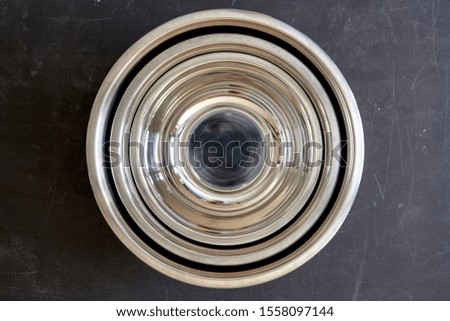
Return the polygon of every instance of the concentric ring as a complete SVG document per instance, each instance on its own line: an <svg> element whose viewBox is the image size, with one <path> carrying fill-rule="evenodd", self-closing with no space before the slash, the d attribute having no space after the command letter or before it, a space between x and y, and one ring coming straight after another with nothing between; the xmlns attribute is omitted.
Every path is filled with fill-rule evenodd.
<svg viewBox="0 0 450 321"><path fill-rule="evenodd" d="M308 260L328 242L343 222L355 197L362 171L364 142L360 117L350 88L337 68L324 52L308 38L291 27L270 17L251 12L235 10L210 10L187 15L168 22L146 35L126 52L110 71L98 93L92 112L87 135L87 157L90 180L99 206L112 229L127 247L147 264L172 277L197 285L212 287L239 287L262 283L288 273Z"/></svg>

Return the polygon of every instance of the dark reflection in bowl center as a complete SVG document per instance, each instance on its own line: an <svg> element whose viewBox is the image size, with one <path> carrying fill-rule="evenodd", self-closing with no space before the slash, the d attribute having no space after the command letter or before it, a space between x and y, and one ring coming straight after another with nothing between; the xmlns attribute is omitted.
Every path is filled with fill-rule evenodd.
<svg viewBox="0 0 450 321"><path fill-rule="evenodd" d="M255 122L251 118L244 114L233 110L222 110L212 114L201 120L197 126L192 130L189 141L188 151L188 158L191 166L202 182L207 185L219 190L223 190L238 189L245 186L255 178L261 170L264 160L264 156L263 135Z"/></svg>

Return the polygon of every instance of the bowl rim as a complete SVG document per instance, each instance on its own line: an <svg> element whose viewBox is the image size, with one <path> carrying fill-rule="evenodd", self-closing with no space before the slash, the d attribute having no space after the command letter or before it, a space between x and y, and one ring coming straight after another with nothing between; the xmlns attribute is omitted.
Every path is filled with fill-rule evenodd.
<svg viewBox="0 0 450 321"><path fill-rule="evenodd" d="M346 80L330 57L314 42L308 37L288 24L267 15L251 11L232 9L214 9L191 13L166 22L145 35L133 45L118 59L105 78L94 101L88 125L86 140L86 158L89 178L97 204L109 226L126 247L144 262L167 276L198 286L220 288L231 288L244 287L264 283L287 274L305 263L315 255L331 240L345 220L356 197L362 174L364 159L364 137L361 119L355 98ZM342 187L328 216L319 228L302 246L287 257L282 265L272 269L259 269L254 274L227 278L220 278L211 273L199 273L189 268L182 269L178 263L169 264L166 258L143 242L126 223L114 201L114 197L109 184L106 171L101 165L103 158L103 146L106 137L107 121L111 115L115 93L137 62L158 45L179 34L204 26L236 26L236 25L259 30L281 38L301 52L322 74L332 89L341 109L347 136L347 151L348 161L342 183Z"/></svg>

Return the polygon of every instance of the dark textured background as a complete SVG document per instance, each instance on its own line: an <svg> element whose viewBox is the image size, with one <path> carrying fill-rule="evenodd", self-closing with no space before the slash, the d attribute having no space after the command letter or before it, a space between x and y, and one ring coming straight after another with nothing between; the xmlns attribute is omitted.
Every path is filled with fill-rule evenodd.
<svg viewBox="0 0 450 321"><path fill-rule="evenodd" d="M89 1L0 1L0 299L98 299L143 300L208 299L347 300L450 299L449 119L450 73L450 1L316 1L217 1L132 1L93 0ZM168 278L146 266L125 248L110 230L99 211L90 188L85 164L85 135L91 106L101 82L112 65L125 50L148 31L172 18L197 10L223 7L234 7L267 13L296 27L322 46L343 72L355 94L364 124L366 145L365 168L358 196L346 222L331 243L311 261L287 276L260 286L234 290L216 290L193 287Z"/></svg>

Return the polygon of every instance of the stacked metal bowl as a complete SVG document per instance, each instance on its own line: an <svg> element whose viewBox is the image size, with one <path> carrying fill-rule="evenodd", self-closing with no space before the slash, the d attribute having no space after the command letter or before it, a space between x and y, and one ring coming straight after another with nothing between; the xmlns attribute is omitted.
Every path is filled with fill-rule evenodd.
<svg viewBox="0 0 450 321"><path fill-rule="evenodd" d="M144 262L165 274L185 282L202 286L227 288L248 286L272 280L302 265L322 249L338 230L348 213L357 191L362 172L364 146L362 126L356 103L348 84L333 62L314 42L298 31L282 22L268 16L240 10L210 10L187 15L168 22L144 36L121 57L109 73L99 91L93 107L87 135L87 159L90 179L98 205L110 226L123 243Z"/></svg>

